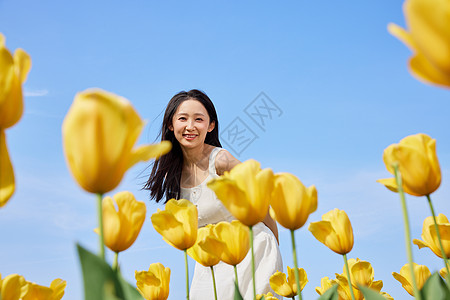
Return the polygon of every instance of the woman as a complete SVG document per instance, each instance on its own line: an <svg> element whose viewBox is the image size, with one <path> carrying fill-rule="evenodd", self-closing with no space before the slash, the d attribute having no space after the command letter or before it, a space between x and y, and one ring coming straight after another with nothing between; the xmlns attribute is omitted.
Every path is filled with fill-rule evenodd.
<svg viewBox="0 0 450 300"><path fill-rule="evenodd" d="M231 222L234 218L217 198L214 192L205 185L208 181L230 170L240 162L226 150L221 148L218 131L219 127L217 115L213 104L207 95L198 90L178 93L170 100L165 111L161 133L161 140L170 140L173 145L172 151L155 162L149 179L145 187L149 190L152 198L158 202L165 197L165 202L171 198L182 199L188 199L198 207L199 227L217 223L221 221ZM257 294L270 292L269 277L276 271L282 269L282 263L277 241L278 233L275 221L267 214L265 221L254 226L254 240ZM197 300L214 299L210 269L196 263L190 294L190 300ZM222 300L234 298L234 272L233 267L221 262L214 267L217 286L218 298ZM245 299L253 299L251 262L251 256L249 252L246 257L237 267L240 290Z"/></svg>

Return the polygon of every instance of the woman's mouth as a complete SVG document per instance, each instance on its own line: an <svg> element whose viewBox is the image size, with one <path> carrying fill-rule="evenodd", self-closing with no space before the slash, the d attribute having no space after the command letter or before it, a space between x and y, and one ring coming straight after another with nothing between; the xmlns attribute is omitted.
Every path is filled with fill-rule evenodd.
<svg viewBox="0 0 450 300"><path fill-rule="evenodd" d="M183 134L183 137L188 140L192 140L196 138L198 136L194 134Z"/></svg>

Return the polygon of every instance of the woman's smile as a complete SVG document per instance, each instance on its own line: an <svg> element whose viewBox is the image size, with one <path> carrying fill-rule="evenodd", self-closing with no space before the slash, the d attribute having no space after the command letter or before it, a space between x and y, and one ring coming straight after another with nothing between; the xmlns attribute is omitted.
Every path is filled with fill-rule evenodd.
<svg viewBox="0 0 450 300"><path fill-rule="evenodd" d="M198 136L195 134L183 134L183 137L187 140L192 140L196 138Z"/></svg>

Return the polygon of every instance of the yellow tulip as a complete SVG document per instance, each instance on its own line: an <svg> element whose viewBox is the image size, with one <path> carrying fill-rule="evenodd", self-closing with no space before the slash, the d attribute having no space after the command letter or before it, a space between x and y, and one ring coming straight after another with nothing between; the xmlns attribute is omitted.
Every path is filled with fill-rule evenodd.
<svg viewBox="0 0 450 300"><path fill-rule="evenodd" d="M286 274L279 271L276 272L270 277L269 282L271 287L277 294L282 296L291 298L297 295L298 293L294 270L287 266L288 273L288 277L286 280ZM302 268L298 268L299 274L299 278L301 290L303 290L308 281L306 271Z"/></svg>
<svg viewBox="0 0 450 300"><path fill-rule="evenodd" d="M5 46L5 37L0 32L0 129L5 129L11 127L19 121L23 113L23 106L22 85L26 80L29 71L31 67L31 60L28 54L21 49L16 49L13 56Z"/></svg>
<svg viewBox="0 0 450 300"><path fill-rule="evenodd" d="M218 240L214 233L212 223L206 226L199 229L198 231L196 243L190 248L187 250L187 254L191 256L195 260L201 264L206 267L210 267L215 265L219 263L221 254L225 245L222 241Z"/></svg>
<svg viewBox="0 0 450 300"><path fill-rule="evenodd" d="M27 291L27 287L28 285L24 277L17 274L13 274L9 275L2 279L0 273L0 299L5 300L19 300L24 296Z"/></svg>
<svg viewBox="0 0 450 300"><path fill-rule="evenodd" d="M413 239L413 243L417 245L421 249L425 247L429 248L438 256L442 258L442 254L440 249L439 242L435 228L433 218L432 216L425 218L423 225L421 238L424 240ZM441 238L443 247L447 257L450 257L450 224L446 216L442 214L440 214L436 217L436 221L438 225L439 231Z"/></svg>
<svg viewBox="0 0 450 300"><path fill-rule="evenodd" d="M120 252L129 248L135 241L139 234L144 222L146 213L146 206L144 202L137 201L132 193L127 191L116 193L113 197L105 197L102 202L104 233L104 241L106 246L115 252ZM118 210L115 207L117 204ZM98 234L98 227L96 231Z"/></svg>
<svg viewBox="0 0 450 300"><path fill-rule="evenodd" d="M175 200L176 199L171 199L166 203L164 212L158 209L156 213L151 216L152 223L156 231L161 234L164 240L171 245L181 250L185 250L191 247L195 244L197 238L198 216L197 207L189 201L185 199Z"/></svg>
<svg viewBox="0 0 450 300"><path fill-rule="evenodd" d="M439 273L441 276L442 277L445 279L446 279L448 274L447 275L447 270L445 266L444 268L442 268L439 272ZM450 266L449 267L450 269Z"/></svg>
<svg viewBox="0 0 450 300"><path fill-rule="evenodd" d="M11 127L19 121L23 113L22 83L25 82L26 78L31 67L31 60L27 53L21 49L17 49L13 56L5 46L5 37L0 33L0 175L0 207L4 206L14 193L15 187L15 183L13 169L8 153L6 142L5 129Z"/></svg>
<svg viewBox="0 0 450 300"><path fill-rule="evenodd" d="M248 252L250 248L249 239L249 231L248 227L236 220L233 220L231 223L227 222L221 222L217 223L214 227L214 233L218 239L224 243L224 246L220 257L222 261L230 265L236 266L244 259Z"/></svg>
<svg viewBox="0 0 450 300"><path fill-rule="evenodd" d="M338 285L338 289L339 299L344 300L352 300L350 288L354 289L353 290L353 293L355 297L355 300L362 300L364 299L363 295L357 287L356 289L353 285L350 287L346 276L345 273L343 274L336 274L336 281Z"/></svg>
<svg viewBox="0 0 450 300"><path fill-rule="evenodd" d="M366 286L380 293L383 284L382 280L374 281L374 271L370 263L370 262L360 260L359 258L355 259L349 259L348 261L350 273L352 284L355 288L358 288L358 285ZM345 274L345 268L344 271Z"/></svg>
<svg viewBox="0 0 450 300"><path fill-rule="evenodd" d="M434 84L450 87L450 26L448 20L448 16L450 13L450 3L445 0L406 0L403 7L408 31L394 24L389 24L388 29L390 33L399 39L414 52L414 56L409 60L409 67L411 71L419 80Z"/></svg>
<svg viewBox="0 0 450 300"><path fill-rule="evenodd" d="M345 211L337 209L330 211L322 216L322 221L310 223L308 228L318 241L322 243L335 252L343 255L348 253L352 250L354 241L352 227L349 219Z"/></svg>
<svg viewBox="0 0 450 300"><path fill-rule="evenodd" d="M336 284L337 284L337 281L335 280L331 280L327 277L323 277L321 280L321 285L320 287L316 287L315 290L319 295L323 295L326 291Z"/></svg>
<svg viewBox="0 0 450 300"><path fill-rule="evenodd" d="M15 190L15 184L13 168L10 160L6 143L6 137L4 131L0 129L0 175L1 173L0 180L0 207L2 207L6 204L13 194Z"/></svg>
<svg viewBox="0 0 450 300"><path fill-rule="evenodd" d="M168 152L171 147L170 142L164 141L159 144L142 146L133 148L145 124L127 99L99 89L90 89L77 94L64 120L62 128L63 136L63 145L67 163L79 185L88 192L101 194L111 191L119 184L127 170L139 161L146 161L152 158L158 157Z"/></svg>
<svg viewBox="0 0 450 300"><path fill-rule="evenodd" d="M423 196L431 194L440 186L441 180L441 173L436 151L436 141L427 135L423 134L417 134L405 137L397 144L392 144L384 150L383 159L387 169L390 173L394 174L393 163L398 162L403 184L404 191L410 195L419 196ZM394 178L377 180L389 189L396 192L397 186Z"/></svg>
<svg viewBox="0 0 450 300"><path fill-rule="evenodd" d="M317 191L314 185L306 188L298 178L292 174L288 173L275 174L274 183L274 188L270 202L271 208L271 216L280 224L284 227L291 230L296 230L302 227L306 222L310 214L317 210Z"/></svg>
<svg viewBox="0 0 450 300"><path fill-rule="evenodd" d="M135 276L137 283L137 288L141 295L147 300L166 300L169 296L170 268L164 266L160 263L154 263L150 265L150 266L148 271L135 271Z"/></svg>
<svg viewBox="0 0 450 300"><path fill-rule="evenodd" d="M28 282L28 290L22 300L60 300L63 296L66 285L66 281L59 279L54 279L51 284L50 287L42 286L35 283Z"/></svg>
<svg viewBox="0 0 450 300"><path fill-rule="evenodd" d="M278 300L278 298L274 297L274 295L270 292L266 293L268 294L260 294L256 295L256 299L259 300L261 300L264 295L265 300Z"/></svg>
<svg viewBox="0 0 450 300"><path fill-rule="evenodd" d="M249 160L235 166L230 172L225 172L223 175L208 182L207 186L214 191L217 196L232 215L244 224L248 226L252 226L264 220L267 214L269 207L269 202L273 188L273 182L274 178L272 170L268 169L261 170L260 165L256 160Z"/></svg>
<svg viewBox="0 0 450 300"><path fill-rule="evenodd" d="M414 296L411 274L409 264L406 264L401 268L400 273L392 272L393 277L400 282L405 290L412 296ZM428 268L424 265L419 265L413 262L414 272L418 289L421 290L423 286L427 280L431 275L431 273Z"/></svg>

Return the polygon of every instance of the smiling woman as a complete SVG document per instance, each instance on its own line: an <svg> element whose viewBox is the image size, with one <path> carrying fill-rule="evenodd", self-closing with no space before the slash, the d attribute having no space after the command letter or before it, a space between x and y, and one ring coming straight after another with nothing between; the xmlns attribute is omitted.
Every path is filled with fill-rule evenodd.
<svg viewBox="0 0 450 300"><path fill-rule="evenodd" d="M162 141L167 140L171 141L173 145L172 150L155 162L149 179L145 187L150 190L151 197L158 202L163 198L171 203L171 198L180 199L187 199L195 205L198 211L198 227L205 227L211 224L238 223L243 227L248 228L239 222L227 209L211 188L206 184L211 180L225 174L238 164L241 170L250 164L242 164L227 151L221 148L218 131L218 118L213 104L207 95L198 90L192 90L188 92L180 92L170 100L165 112L161 134ZM269 214L267 207L260 205L259 209L261 218L252 224L254 232L254 238L253 242L256 265L256 288L252 280L252 256L248 250L248 241L237 241L233 238L225 239L232 242L234 247L240 249L246 247L237 266L231 265L224 259L216 265L205 267L200 261L196 264L189 295L191 300L214 299L213 289L214 275L217 286L217 298L225 300L234 298L234 290L235 286L234 277L238 283L240 291L245 300L254 297L253 293L260 294L272 292L269 283L270 276L277 270L282 268L281 256L277 241L278 234L276 224ZM254 161L254 170L260 169ZM265 172L273 176L272 171L266 170Z"/></svg>

